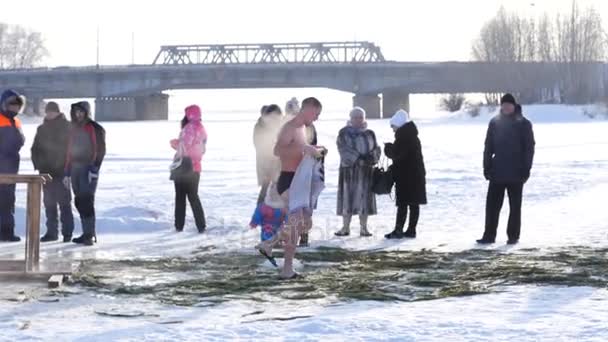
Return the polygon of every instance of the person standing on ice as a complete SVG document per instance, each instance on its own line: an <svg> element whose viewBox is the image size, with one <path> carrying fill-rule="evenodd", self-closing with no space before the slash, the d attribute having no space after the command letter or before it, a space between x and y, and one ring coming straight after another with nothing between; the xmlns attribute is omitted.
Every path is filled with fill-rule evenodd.
<svg viewBox="0 0 608 342"><path fill-rule="evenodd" d="M391 233L384 235L388 239L416 238L416 229L420 213L420 205L427 205L426 184L426 174L423 155L417 127L410 117L409 113L401 109L395 113L389 122L395 133L395 142L386 144L384 151L387 157L392 160L392 174L395 182L397 213L395 228ZM406 233L402 232L408 215L408 208L410 216Z"/></svg>
<svg viewBox="0 0 608 342"><path fill-rule="evenodd" d="M507 93L502 97L500 113L490 121L487 132L483 160L484 176L489 182L486 204L486 215L485 230L482 238L476 241L480 244L491 244L495 242L501 209L504 201L505 191L507 191L509 197L510 213L507 228L508 244L515 244L519 242L521 225L521 210L524 184L529 180L535 151L535 142L532 123L524 117L513 95Z"/></svg>
<svg viewBox="0 0 608 342"><path fill-rule="evenodd" d="M90 105L87 101L71 104L71 126L66 157L64 184L66 188L72 187L75 205L80 215L83 232L81 236L72 240L75 243L91 247L96 236L95 196L98 183L100 170L106 153L105 132L104 128L92 119Z"/></svg>
<svg viewBox="0 0 608 342"><path fill-rule="evenodd" d="M192 162L192 172L174 179L175 189L175 228L177 232L182 232L185 226L186 206L186 198L189 201L195 220L196 225L199 233L204 233L206 229L206 220L204 210L198 192L199 188L202 158L206 151L207 135L205 128L202 123L202 116L200 107L196 105L192 105L185 108L185 116L181 122L181 132L179 138L171 141L171 147L177 151L177 157L188 157Z"/></svg>
<svg viewBox="0 0 608 342"><path fill-rule="evenodd" d="M286 104L285 109L286 117L286 121L292 120L300 111L300 104L296 97L292 97ZM313 122L309 125L307 125L305 129L306 133L306 139L307 143L314 146L318 145L318 136L316 128ZM303 233L297 246L304 247L309 246L309 237L307 233ZM321 173L324 177L324 161L322 158L322 164Z"/></svg>
<svg viewBox="0 0 608 342"><path fill-rule="evenodd" d="M25 137L22 130L21 122L17 117L25 105L25 98L12 90L5 90L0 97L0 173L9 174L18 174L20 163L20 150L25 142ZM15 184L0 184L0 242L19 242L21 239L14 233L15 223L14 217L16 196L15 195L16 188Z"/></svg>
<svg viewBox="0 0 608 342"><path fill-rule="evenodd" d="M58 241L58 233L59 218L57 207L59 206L62 228L63 243L71 242L74 226L74 220L71 207L72 197L70 183L64 185L65 169L65 162L67 157L68 141L70 134L70 124L63 113L61 113L57 102L49 102L45 109L46 115L43 124L39 126L31 150L31 156L34 168L42 174L48 174L52 177L52 181L47 183L43 186L44 202L46 213L46 220L47 233L41 238L42 242Z"/></svg>
<svg viewBox="0 0 608 342"><path fill-rule="evenodd" d="M281 173L277 183L277 191L285 200L289 207L287 222L271 240L267 240L256 246L259 252L276 266L276 261L272 255L272 248L281 241L284 243L285 261L281 275L282 279L291 279L298 276L293 269L293 261L298 241L302 234L309 231L312 226L312 212L317 199L324 186L320 171L321 165L320 160L327 151L325 148L308 144L306 140L306 127L318 119L322 109L321 103L315 98L308 98L303 101L301 111L282 128L274 151L281 161Z"/></svg>
<svg viewBox="0 0 608 342"><path fill-rule="evenodd" d="M359 215L361 237L370 237L367 224L369 215L377 215L376 200L375 195L372 191L373 168L378 162L381 155L381 150L377 143L375 133L367 127L364 108L356 107L350 111L350 119L345 127L340 130L337 140L337 144L340 157L340 164L337 203L337 214L343 217L343 228L334 234L338 236L350 236L350 224L353 215Z"/></svg>
<svg viewBox="0 0 608 342"><path fill-rule="evenodd" d="M274 155L273 150L277 140L278 134L282 126L284 117L279 106L274 104L269 106L264 106L265 111L258 120L254 128L253 140L256 151L256 165L258 184L261 188L257 201L257 205L263 203L270 183L278 178L280 171L280 161L278 157Z"/></svg>

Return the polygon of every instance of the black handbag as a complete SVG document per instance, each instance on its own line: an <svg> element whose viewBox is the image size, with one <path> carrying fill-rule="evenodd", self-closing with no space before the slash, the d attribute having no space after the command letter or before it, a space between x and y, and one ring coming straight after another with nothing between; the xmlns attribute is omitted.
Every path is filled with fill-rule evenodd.
<svg viewBox="0 0 608 342"><path fill-rule="evenodd" d="M192 160L190 157L183 156L185 153L181 141L178 147L178 152L173 162L170 167L170 180L174 181L190 177L194 172L194 168Z"/></svg>
<svg viewBox="0 0 608 342"><path fill-rule="evenodd" d="M187 157L182 157L181 160L176 160L172 166L175 165L171 169L170 176L170 180L177 180L187 178L194 173L193 163L191 158Z"/></svg>
<svg viewBox="0 0 608 342"><path fill-rule="evenodd" d="M381 166L374 168L372 176L372 192L378 195L382 195L391 194L394 185L394 181L392 173L392 167L385 167Z"/></svg>

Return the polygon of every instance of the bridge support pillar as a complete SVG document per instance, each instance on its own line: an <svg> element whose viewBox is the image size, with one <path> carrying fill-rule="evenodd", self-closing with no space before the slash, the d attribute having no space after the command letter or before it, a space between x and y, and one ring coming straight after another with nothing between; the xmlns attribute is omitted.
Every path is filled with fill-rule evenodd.
<svg viewBox="0 0 608 342"><path fill-rule="evenodd" d="M168 101L169 95L161 93L151 94L152 95L136 97L136 104L137 120L168 120Z"/></svg>
<svg viewBox="0 0 608 342"><path fill-rule="evenodd" d="M397 110L402 109L406 110L409 114L410 108L409 93L405 91L399 90L388 90L383 92L382 97L382 110L384 118L390 118Z"/></svg>
<svg viewBox="0 0 608 342"><path fill-rule="evenodd" d="M136 103L135 98L131 97L100 97L95 102L95 119L98 121L133 121L137 120Z"/></svg>
<svg viewBox="0 0 608 342"><path fill-rule="evenodd" d="M380 97L377 95L368 95L358 94L353 97L353 106L358 106L364 109L366 113L367 118L372 119L381 119L380 102Z"/></svg>
<svg viewBox="0 0 608 342"><path fill-rule="evenodd" d="M26 95L26 105L24 111L24 113L29 115L44 116L44 109L45 103L42 98L34 97L27 97Z"/></svg>

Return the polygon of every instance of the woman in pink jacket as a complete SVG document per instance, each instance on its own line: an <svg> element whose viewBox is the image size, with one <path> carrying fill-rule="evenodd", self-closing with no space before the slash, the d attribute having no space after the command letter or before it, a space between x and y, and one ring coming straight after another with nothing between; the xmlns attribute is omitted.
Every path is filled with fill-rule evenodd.
<svg viewBox="0 0 608 342"><path fill-rule="evenodd" d="M188 157L192 160L193 172L174 180L176 196L175 199L175 227L178 232L182 232L185 224L186 206L186 197L191 206L199 233L203 233L206 228L206 223L204 211L198 193L201 168L201 160L206 150L207 134L205 129L201 121L201 109L196 105L192 105L185 108L185 116L181 123L182 129L179 138L171 141L171 146L177 150L177 157Z"/></svg>

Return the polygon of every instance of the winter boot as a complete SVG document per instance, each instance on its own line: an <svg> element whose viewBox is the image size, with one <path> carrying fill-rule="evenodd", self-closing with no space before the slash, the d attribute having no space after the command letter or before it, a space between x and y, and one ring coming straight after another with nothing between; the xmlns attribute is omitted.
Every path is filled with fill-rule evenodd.
<svg viewBox="0 0 608 342"><path fill-rule="evenodd" d="M408 228L404 234L404 237L407 238L413 239L416 238L416 229L414 228Z"/></svg>
<svg viewBox="0 0 608 342"><path fill-rule="evenodd" d="M83 245L88 246L93 246L94 244L94 237L90 236L87 236L83 242ZM96 239L95 237L95 241L96 243Z"/></svg>
<svg viewBox="0 0 608 342"><path fill-rule="evenodd" d="M17 242L21 241L20 237L16 236L14 233L14 228L10 228L12 229L7 229L3 231L0 231L0 241L3 242Z"/></svg>
<svg viewBox="0 0 608 342"><path fill-rule="evenodd" d="M82 244L86 246L90 246L94 245L94 237L90 235L86 235L84 234L79 237L72 240L72 242L76 243L77 244Z"/></svg>
<svg viewBox="0 0 608 342"><path fill-rule="evenodd" d="M402 229L395 228L391 233L385 235L385 238L388 239L403 239L405 236L402 230Z"/></svg>
<svg viewBox="0 0 608 342"><path fill-rule="evenodd" d="M78 244L83 244L86 238L86 237L84 234L78 237L73 239L72 242Z"/></svg>
<svg viewBox="0 0 608 342"><path fill-rule="evenodd" d="M40 240L40 241L44 243L45 242L53 242L58 240L58 236L56 235L52 235L47 232Z"/></svg>
<svg viewBox="0 0 608 342"><path fill-rule="evenodd" d="M11 236L4 236L1 238L0 239L1 242L20 242L21 240L21 238L17 236L13 235Z"/></svg>
<svg viewBox="0 0 608 342"><path fill-rule="evenodd" d="M68 243L72 241L72 235L64 235L63 237L63 241L64 243Z"/></svg>
<svg viewBox="0 0 608 342"><path fill-rule="evenodd" d="M495 240L486 238L485 237L476 241L478 244L485 245L494 244L495 242Z"/></svg>

